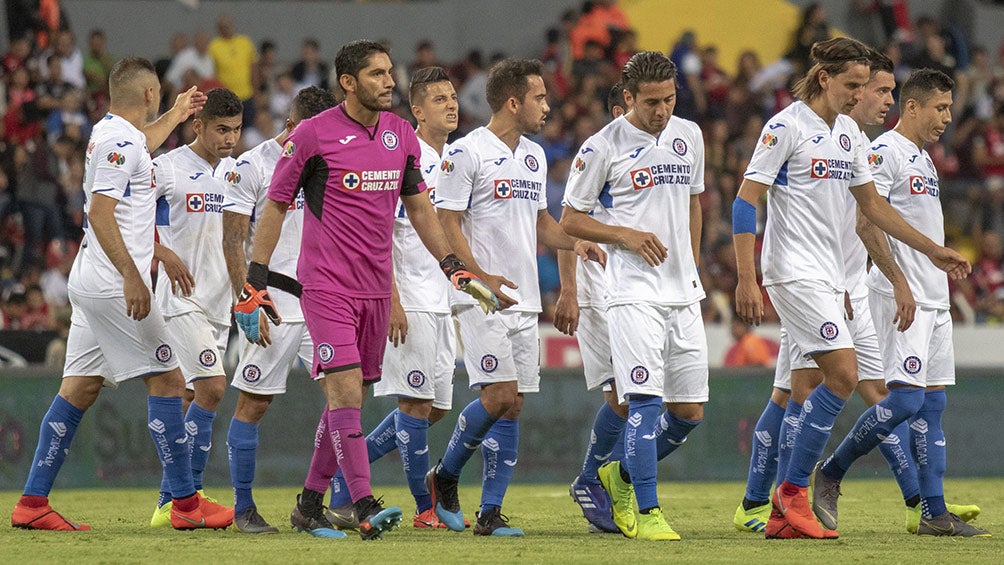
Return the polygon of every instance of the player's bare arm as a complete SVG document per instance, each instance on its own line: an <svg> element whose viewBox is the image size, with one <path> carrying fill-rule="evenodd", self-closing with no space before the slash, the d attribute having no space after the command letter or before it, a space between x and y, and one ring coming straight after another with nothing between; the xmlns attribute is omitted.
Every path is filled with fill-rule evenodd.
<svg viewBox="0 0 1004 565"><path fill-rule="evenodd" d="M152 152L161 145L175 128L201 109L206 101L206 95L193 86L186 91L179 94L176 99L174 106L154 121L142 128L147 140L147 149Z"/></svg>
<svg viewBox="0 0 1004 565"><path fill-rule="evenodd" d="M88 214L88 221L104 253L123 277L123 290L127 315L138 321L143 319L149 314L151 306L151 292L143 279L126 247L119 227L114 215L118 200L101 194L94 194Z"/></svg>
<svg viewBox="0 0 1004 565"><path fill-rule="evenodd" d="M762 320L764 307L762 294L756 278L755 255L756 234L748 232L736 233L735 225L733 238L737 264L738 282L736 290L736 311L740 318L750 324L759 325ZM737 200L741 200L754 209L754 218L756 206L766 193L768 189L767 185L744 178L737 195Z"/></svg>
<svg viewBox="0 0 1004 565"><path fill-rule="evenodd" d="M667 259L667 248L652 232L644 232L621 226L613 226L602 223L589 216L587 212L583 212L566 205L564 208L560 225L566 233L572 236L598 243L606 243L618 245L641 256L651 266L657 266Z"/></svg>
<svg viewBox="0 0 1004 565"><path fill-rule="evenodd" d="M912 325L916 310L916 304L908 282L900 267L895 261L888 241L885 234L863 214L858 210L857 214L856 231L874 264L886 277L892 285L897 309L893 322L897 327L898 331L904 331Z"/></svg>
<svg viewBox="0 0 1004 565"><path fill-rule="evenodd" d="M560 285L560 290L555 309L554 318L554 327L568 336L574 336L577 329L579 317L579 307L577 299L576 267L577 261L576 254L568 250L558 249L557 257Z"/></svg>
<svg viewBox="0 0 1004 565"><path fill-rule="evenodd" d="M539 210L537 218L537 229L538 241L555 250L570 250L583 260L590 260L598 262L605 267L606 261L606 252L594 242L570 237L546 210Z"/></svg>
<svg viewBox="0 0 1004 565"><path fill-rule="evenodd" d="M517 304L516 300L502 292L502 286L514 289L518 286L504 277L486 273L475 261L468 242L461 231L461 221L465 211L457 211L438 209L436 215L452 250L465 264L468 270L483 281L495 294L499 302L499 310L503 310ZM412 218L413 226L416 219Z"/></svg>
<svg viewBox="0 0 1004 565"><path fill-rule="evenodd" d="M406 314L401 303L396 281L392 277L390 313L388 327L388 340L396 347L405 343L408 330L408 323Z"/></svg>
<svg viewBox="0 0 1004 565"><path fill-rule="evenodd" d="M690 200L690 231L692 248L695 264L699 270L700 267L700 250L703 226L703 212L700 200L699 195L691 195Z"/></svg>
<svg viewBox="0 0 1004 565"><path fill-rule="evenodd" d="M188 267L180 257L171 249L157 242L154 246L154 259L162 264L164 268L164 274L167 276L171 283L172 292L176 292L180 288L183 295L187 297L191 295L195 285L194 279Z"/></svg>
<svg viewBox="0 0 1004 565"><path fill-rule="evenodd" d="M223 232L222 244L227 263L227 268L235 298L240 294L247 276L247 260L245 252L245 242L249 233L250 217L240 213L224 210L222 214Z"/></svg>

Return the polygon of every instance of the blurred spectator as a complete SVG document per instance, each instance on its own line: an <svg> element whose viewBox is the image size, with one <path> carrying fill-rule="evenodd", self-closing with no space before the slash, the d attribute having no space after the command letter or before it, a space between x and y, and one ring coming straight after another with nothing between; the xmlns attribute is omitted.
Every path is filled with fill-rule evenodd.
<svg viewBox="0 0 1004 565"><path fill-rule="evenodd" d="M22 318L27 309L27 299L24 292L19 291L11 294L4 300L0 300L0 312L3 318L3 325L2 329L11 330L17 330L26 329L22 327Z"/></svg>
<svg viewBox="0 0 1004 565"><path fill-rule="evenodd" d="M50 113L46 121L46 132L50 144L55 144L56 140L62 137L67 137L74 141L84 143L89 137L91 127L87 115L82 111L83 103L81 91L70 89L63 93L59 102L59 106Z"/></svg>
<svg viewBox="0 0 1004 565"><path fill-rule="evenodd" d="M706 101L701 78L702 65L700 57L697 52L696 37L693 31L687 29L681 36L671 50L670 58L677 67L676 94L676 105L673 114L686 119L695 121L703 116L706 108Z"/></svg>
<svg viewBox="0 0 1004 565"><path fill-rule="evenodd" d="M65 365L66 345L66 340L71 323L71 319L72 311L68 306L56 309L54 317L54 325L57 332L57 337L49 342L46 348L45 365L51 368L61 368Z"/></svg>
<svg viewBox="0 0 1004 565"><path fill-rule="evenodd" d="M16 68L27 65L31 52L31 45L29 39L22 37L13 40L3 57L3 74L8 74Z"/></svg>
<svg viewBox="0 0 1004 565"><path fill-rule="evenodd" d="M258 83L258 92L268 94L274 86L281 69L278 61L277 48L274 42L270 40L264 40L260 45L260 55L259 59L255 65L254 73L257 77ZM330 83L330 71L328 76L324 76L326 83Z"/></svg>
<svg viewBox="0 0 1004 565"><path fill-rule="evenodd" d="M972 148L972 163L981 169L982 176L990 182L999 182L991 179L999 179L1004 182L1004 102L998 108L992 119L987 121L973 139Z"/></svg>
<svg viewBox="0 0 1004 565"><path fill-rule="evenodd" d="M734 342L725 355L723 363L724 367L749 367L754 366L773 367L779 348L778 344L755 333L750 326L736 317L732 321L730 325L731 335Z"/></svg>
<svg viewBox="0 0 1004 565"><path fill-rule="evenodd" d="M77 88L86 88L86 82L84 74L84 59L82 53L75 45L75 36L70 30L59 31L51 49L45 51L41 54L40 61L44 63L50 54L58 57L62 70L62 79ZM48 66L40 63L40 75L44 80L48 75Z"/></svg>
<svg viewBox="0 0 1004 565"><path fill-rule="evenodd" d="M233 19L228 15L221 15L216 22L218 35L209 43L208 52L214 63L216 78L241 99L244 108L243 123L255 123L255 109L253 97L257 85L253 83L257 80L251 69L258 59L257 51L252 41L245 35L236 34Z"/></svg>
<svg viewBox="0 0 1004 565"><path fill-rule="evenodd" d="M329 90L329 76L330 70L328 64L321 60L320 48L317 39L309 38L303 41L300 60L293 64L290 72L295 82L297 90L311 86L317 86L324 90Z"/></svg>
<svg viewBox="0 0 1004 565"><path fill-rule="evenodd" d="M49 266L39 277L39 284L46 302L51 305L57 307L69 305L67 285L68 276L74 260L74 255L70 253L61 251L62 246L50 245L50 251L47 258Z"/></svg>
<svg viewBox="0 0 1004 565"><path fill-rule="evenodd" d="M972 305L976 313L978 322L985 322L1004 323L1004 264L1002 260L1004 256L1004 250L1001 237L997 232L989 231L983 233L980 243L980 252L979 259L974 263L971 277L973 289Z"/></svg>
<svg viewBox="0 0 1004 565"><path fill-rule="evenodd" d="M40 118L45 116L60 106L62 97L65 93L74 89L73 85L63 79L62 65L57 55L50 55L46 60L48 71L46 78L35 88L37 96L37 110Z"/></svg>
<svg viewBox="0 0 1004 565"><path fill-rule="evenodd" d="M794 35L791 49L786 57L801 68L807 70L810 66L810 60L811 48L814 43L832 38L825 10L821 3L808 4L803 10L801 23Z"/></svg>
<svg viewBox="0 0 1004 565"><path fill-rule="evenodd" d="M108 93L108 80L110 72L115 63L116 59L108 53L104 30L96 29L89 34L89 51L83 62L83 67L88 95L92 97L102 96L107 97Z"/></svg>
<svg viewBox="0 0 1004 565"><path fill-rule="evenodd" d="M186 72L190 69L194 70L199 79L214 78L216 74L214 59L209 52L210 42L207 32L201 28L195 31L193 46L187 46L187 39L181 34L176 35L172 42L172 51L182 42L186 44L176 51L165 75L165 80L172 84L176 90L180 91L183 86L183 79Z"/></svg>
<svg viewBox="0 0 1004 565"><path fill-rule="evenodd" d="M720 66L718 60L718 49L714 46L709 46L701 50L701 68L700 72L701 88L705 94L707 106L707 119L717 119L725 117L731 84L731 79L728 75Z"/></svg>
<svg viewBox="0 0 1004 565"><path fill-rule="evenodd" d="M51 329L52 325L50 318L49 306L46 302L41 288L37 284L28 287L25 293L25 308L20 320L21 329L28 330L42 330Z"/></svg>
<svg viewBox="0 0 1004 565"><path fill-rule="evenodd" d="M24 146L16 146L14 156L14 192L18 208L23 218L25 239L23 265L30 267L41 266L43 257L42 250L52 239L62 240L63 227L59 202L61 191L58 184L58 172L55 167L55 160L44 143L38 145L31 154Z"/></svg>
<svg viewBox="0 0 1004 565"><path fill-rule="evenodd" d="M573 61L584 57L586 43L591 40L598 42L605 49L612 46L612 34L620 34L631 28L626 15L616 4L616 0L583 1L581 14L569 34Z"/></svg>
<svg viewBox="0 0 1004 565"><path fill-rule="evenodd" d="M491 109L488 104L486 96L487 80L487 74L484 65L481 52L477 50L470 51L465 60L468 77L458 91L458 99L461 110L460 115L464 131L469 131L486 124L491 116Z"/></svg>
<svg viewBox="0 0 1004 565"><path fill-rule="evenodd" d="M7 141L17 144L24 144L38 136L42 129L42 125L39 120L39 114L36 102L37 95L30 85L30 76L26 67L22 66L15 69L12 73L7 91L6 112L3 119L4 129L4 137Z"/></svg>
<svg viewBox="0 0 1004 565"><path fill-rule="evenodd" d="M419 42L415 48L415 56L408 66L408 71L409 81L411 76L416 71L423 68L435 66L444 66L437 58L434 45L431 40L425 39Z"/></svg>

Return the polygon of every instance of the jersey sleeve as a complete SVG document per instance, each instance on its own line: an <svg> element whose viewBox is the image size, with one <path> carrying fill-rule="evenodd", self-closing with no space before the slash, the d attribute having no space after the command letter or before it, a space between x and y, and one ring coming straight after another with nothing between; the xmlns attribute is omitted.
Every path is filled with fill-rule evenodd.
<svg viewBox="0 0 1004 565"><path fill-rule="evenodd" d="M467 146L458 146L445 149L444 156L440 168L440 173L436 190L436 207L448 210L459 211L468 210L478 167L478 161Z"/></svg>
<svg viewBox="0 0 1004 565"><path fill-rule="evenodd" d="M223 210L233 212L250 217L257 202L260 192L268 188L261 186L263 175L256 163L242 156L237 162L232 170L227 173L226 178L230 179L227 184L227 189L224 196Z"/></svg>
<svg viewBox="0 0 1004 565"><path fill-rule="evenodd" d="M784 165L794 152L797 142L798 130L786 120L774 117L764 127L745 173L743 177L768 186L773 185L776 178Z"/></svg>
<svg viewBox="0 0 1004 565"><path fill-rule="evenodd" d="M852 162L852 178L850 186L853 187L861 186L873 180L873 177L871 173L869 159L871 143L862 131L856 138L857 142L854 151L854 158Z"/></svg>
<svg viewBox="0 0 1004 565"><path fill-rule="evenodd" d="M540 198L538 204L538 210L546 210L548 206L546 184L546 180L540 193ZM546 157L542 154L537 159L541 169L541 173L544 179L547 179L548 165Z"/></svg>
<svg viewBox="0 0 1004 565"><path fill-rule="evenodd" d="M573 160L566 184L563 204L581 212L589 212L593 210L608 179L611 159L609 146L600 137L594 136L585 141Z"/></svg>
<svg viewBox="0 0 1004 565"><path fill-rule="evenodd" d="M695 155L693 168L691 175L690 195L702 194L705 190L704 177L705 179L705 148L703 136L698 128L694 127L693 143Z"/></svg>
<svg viewBox="0 0 1004 565"><path fill-rule="evenodd" d="M308 180L312 175L327 174L327 166L321 167L313 166L318 159L323 163L323 156L320 151L316 139L313 120L305 120L298 125L288 137L274 171L267 195L268 199L283 203L292 203L299 187L311 185ZM324 185L328 179L324 179L320 184Z"/></svg>
<svg viewBox="0 0 1004 565"><path fill-rule="evenodd" d="M867 157L867 161L870 165L869 175L874 182L878 194L884 198L888 199L896 180L899 176L899 165L895 150L887 144L877 143L870 148Z"/></svg>
<svg viewBox="0 0 1004 565"><path fill-rule="evenodd" d="M153 160L153 180L155 195L157 199L164 198L171 194L175 186L175 173L173 164L166 155L162 155Z"/></svg>
<svg viewBox="0 0 1004 565"><path fill-rule="evenodd" d="M424 192L427 188L422 172L422 165L421 158L422 150L415 133L409 126L402 131L403 147L406 152L406 161L402 176L401 191L401 195L410 196Z"/></svg>
<svg viewBox="0 0 1004 565"><path fill-rule="evenodd" d="M91 194L102 194L118 200L122 199L129 187L129 182L143 161L142 157L143 147L132 141L112 138L101 142L96 146L91 157L96 160L94 181L91 190Z"/></svg>

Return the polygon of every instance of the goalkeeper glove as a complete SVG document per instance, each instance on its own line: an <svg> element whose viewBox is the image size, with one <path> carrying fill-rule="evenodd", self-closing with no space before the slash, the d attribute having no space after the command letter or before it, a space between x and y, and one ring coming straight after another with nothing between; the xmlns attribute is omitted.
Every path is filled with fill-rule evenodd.
<svg viewBox="0 0 1004 565"><path fill-rule="evenodd" d="M475 275L467 270L466 266L456 255L451 253L440 262L440 266L445 275L449 278L455 288L470 295L476 299L482 310L486 313L495 312L499 307L499 302L491 288Z"/></svg>
<svg viewBox="0 0 1004 565"><path fill-rule="evenodd" d="M279 325L281 319L276 311L274 303L266 290L268 274L268 266L253 262L248 266L247 281L234 308L235 317L237 324L244 333L249 341L256 343L260 340L259 324L260 320L260 312L264 312L274 325Z"/></svg>

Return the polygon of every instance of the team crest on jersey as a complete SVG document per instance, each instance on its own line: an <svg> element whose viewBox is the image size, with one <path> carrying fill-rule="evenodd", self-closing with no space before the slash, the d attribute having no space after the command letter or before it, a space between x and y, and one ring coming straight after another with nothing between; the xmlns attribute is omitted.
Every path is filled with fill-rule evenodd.
<svg viewBox="0 0 1004 565"><path fill-rule="evenodd" d="M358 189L361 183L361 178L359 173L355 171L346 171L342 174L341 183L344 189L352 191Z"/></svg>
<svg viewBox="0 0 1004 565"><path fill-rule="evenodd" d="M672 145L673 149L678 155L683 156L687 153L688 148L686 142L681 138L675 138Z"/></svg>
<svg viewBox="0 0 1004 565"><path fill-rule="evenodd" d="M485 354L482 358L480 362L480 368L486 373L491 373L495 371L498 367L498 360L496 356L489 354Z"/></svg>
<svg viewBox="0 0 1004 565"><path fill-rule="evenodd" d="M922 363L920 359L916 356L908 356L904 361L903 367L906 372L911 375L915 375L919 373L922 367Z"/></svg>
<svg viewBox="0 0 1004 565"><path fill-rule="evenodd" d="M634 190L640 190L650 188L654 185L654 178L649 167L633 170L630 173Z"/></svg>
<svg viewBox="0 0 1004 565"><path fill-rule="evenodd" d="M828 341L832 341L838 337L839 333L839 328L835 323L827 321L828 322L823 323L819 331L822 338Z"/></svg>
<svg viewBox="0 0 1004 565"><path fill-rule="evenodd" d="M284 158L291 158L295 153L296 148L295 144L292 140L288 140L284 145L281 157Z"/></svg>
<svg viewBox="0 0 1004 565"><path fill-rule="evenodd" d="M253 383L258 381L261 377L262 373L259 367L253 364L248 364L250 365L245 366L242 372L242 378L245 382L249 383Z"/></svg>
<svg viewBox="0 0 1004 565"><path fill-rule="evenodd" d="M909 181L910 195L919 195L927 193L927 188L923 176L910 176Z"/></svg>
<svg viewBox="0 0 1004 565"><path fill-rule="evenodd" d="M648 381L649 377L649 370L645 367L640 365L633 368L630 373L630 378L633 383L638 384L643 384Z"/></svg>
<svg viewBox="0 0 1004 565"><path fill-rule="evenodd" d="M528 169L533 172L537 172L539 168L539 165L536 159L533 155L526 155L524 162Z"/></svg>
<svg viewBox="0 0 1004 565"><path fill-rule="evenodd" d="M241 179L240 174L235 171L230 171L224 175L224 180L231 185L236 185L240 183Z"/></svg>
<svg viewBox="0 0 1004 565"><path fill-rule="evenodd" d="M399 144L399 140L397 135L393 132L389 130L385 130L381 135L382 142L386 149L393 150L397 148Z"/></svg>
<svg viewBox="0 0 1004 565"><path fill-rule="evenodd" d="M124 155L117 152L110 152L107 157L107 161L111 164L117 168L123 165L126 160Z"/></svg>
<svg viewBox="0 0 1004 565"><path fill-rule="evenodd" d="M826 159L812 159L811 163L810 174L810 178L829 178L829 167Z"/></svg>
<svg viewBox="0 0 1004 565"><path fill-rule="evenodd" d="M333 348L330 344L326 343L322 343L317 346L317 354L319 359L324 363L331 361L334 353Z"/></svg>
<svg viewBox="0 0 1004 565"><path fill-rule="evenodd" d="M573 165L573 172L580 173L584 171L586 167L586 163L581 157L577 157Z"/></svg>
<svg viewBox="0 0 1004 565"><path fill-rule="evenodd" d="M839 144L845 151L850 152L851 150L851 142L850 137L846 134L841 134L839 137Z"/></svg>
<svg viewBox="0 0 1004 565"><path fill-rule="evenodd" d="M201 365L208 368L213 366L216 364L217 356L215 351L211 349L204 349L199 355L199 361Z"/></svg>
<svg viewBox="0 0 1004 565"><path fill-rule="evenodd" d="M162 363L166 363L172 359L173 353L171 347L167 344L160 344L155 351L156 359Z"/></svg>
<svg viewBox="0 0 1004 565"><path fill-rule="evenodd" d="M876 153L869 154L867 159L869 166L873 169L877 168L882 165L884 160L883 155Z"/></svg>
<svg viewBox="0 0 1004 565"><path fill-rule="evenodd" d="M930 158L929 156L925 156L925 161L931 171L935 173L937 172L935 166L933 162Z"/></svg>
<svg viewBox="0 0 1004 565"><path fill-rule="evenodd" d="M778 142L778 137L770 133L765 133L761 140L761 144L769 149L775 147Z"/></svg>
<svg viewBox="0 0 1004 565"><path fill-rule="evenodd" d="M413 370L407 374L406 380L409 386L416 389L421 387L426 383L426 378L423 372L419 370Z"/></svg>
<svg viewBox="0 0 1004 565"><path fill-rule="evenodd" d="M194 213L203 212L205 207L205 199L204 194L198 193L190 193L186 195L186 208L187 212L192 212Z"/></svg>
<svg viewBox="0 0 1004 565"><path fill-rule="evenodd" d="M494 189L495 199L510 199L512 196L512 185L510 179L499 179L494 181Z"/></svg>
<svg viewBox="0 0 1004 565"><path fill-rule="evenodd" d="M452 173L455 167L453 162L449 160L443 160L440 169L443 174L448 174Z"/></svg>

